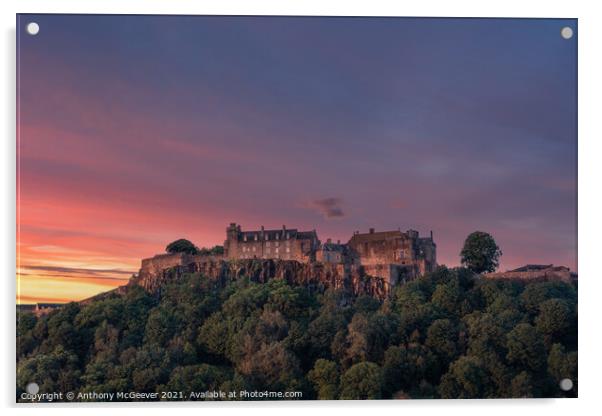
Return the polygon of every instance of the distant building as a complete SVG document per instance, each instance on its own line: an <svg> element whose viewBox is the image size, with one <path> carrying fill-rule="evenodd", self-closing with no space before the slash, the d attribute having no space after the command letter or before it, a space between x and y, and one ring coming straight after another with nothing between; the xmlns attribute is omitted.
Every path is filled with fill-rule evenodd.
<svg viewBox="0 0 602 416"><path fill-rule="evenodd" d="M571 272L569 268L564 266L555 266L552 264L545 265L529 264L518 268L502 272L488 273L483 276L492 279L510 279L533 280L558 280L567 282L576 281L577 279L577 273Z"/></svg>
<svg viewBox="0 0 602 416"><path fill-rule="evenodd" d="M31 313L38 317L45 315L58 308L64 305L63 304L57 303L37 303L35 304L21 304L17 305L17 310L22 313L24 312Z"/></svg>
<svg viewBox="0 0 602 416"><path fill-rule="evenodd" d="M267 230L262 226L260 230L252 231L245 231L241 230L241 226L232 222L226 230L227 238L224 243L224 258L229 259L270 259L293 260L301 262L309 262L315 260L315 254L320 244L316 231L299 231L296 229L287 229L285 225L280 229L272 230Z"/></svg>
<svg viewBox="0 0 602 416"><path fill-rule="evenodd" d="M58 308L62 306L64 304L54 303L37 303L35 308L34 313L37 316L41 316L45 315Z"/></svg>
<svg viewBox="0 0 602 416"><path fill-rule="evenodd" d="M391 231L377 232L372 227L368 233L355 232L348 243L349 248L357 257L360 263L365 269L367 274L384 278L392 285L407 278L413 278L435 270L437 266L436 257L436 245L433 240L432 231L430 237L420 237L418 231L410 230L403 232L399 230Z"/></svg>

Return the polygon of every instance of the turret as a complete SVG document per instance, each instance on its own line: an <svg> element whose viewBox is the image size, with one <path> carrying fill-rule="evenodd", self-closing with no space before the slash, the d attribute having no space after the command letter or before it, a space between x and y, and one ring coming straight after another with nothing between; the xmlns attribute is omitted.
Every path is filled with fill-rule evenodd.
<svg viewBox="0 0 602 416"><path fill-rule="evenodd" d="M232 258L236 257L238 248L238 239L240 231L240 226L235 223L230 223L226 230L226 234L227 238L224 244L224 258Z"/></svg>

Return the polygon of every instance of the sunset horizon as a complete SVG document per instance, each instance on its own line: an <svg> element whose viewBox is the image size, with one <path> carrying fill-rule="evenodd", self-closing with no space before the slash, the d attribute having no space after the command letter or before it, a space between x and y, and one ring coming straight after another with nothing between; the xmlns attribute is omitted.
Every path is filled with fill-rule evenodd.
<svg viewBox="0 0 602 416"><path fill-rule="evenodd" d="M164 252L167 243L185 237L201 248L224 244L226 226L234 221L249 229L290 227L317 231L320 240L349 241L354 231L414 229L427 236L433 230L438 264L459 266L463 240L475 230L491 233L502 250L499 270L508 270L528 264L556 264L577 271L576 42L568 42L558 34L569 19L433 19L241 17L180 16L111 16L19 15L24 22L34 16L41 28L37 37L18 32L17 172L17 303L62 303L84 299L126 284L143 259Z"/></svg>

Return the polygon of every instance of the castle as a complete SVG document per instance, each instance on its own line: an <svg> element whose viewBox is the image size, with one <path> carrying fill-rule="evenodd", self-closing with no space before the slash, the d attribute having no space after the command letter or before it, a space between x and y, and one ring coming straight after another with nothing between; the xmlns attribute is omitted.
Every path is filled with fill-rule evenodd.
<svg viewBox="0 0 602 416"><path fill-rule="evenodd" d="M432 231L430 237L420 237L418 231L410 230L404 232L400 230L377 232L372 228L366 233L355 232L347 244L334 243L329 239L323 245L318 238L316 231L300 231L284 227L276 230L267 230L262 226L260 230L244 231L235 223L231 223L226 230L226 239L224 243L224 257L229 260L242 259L262 259L293 260L304 263L317 262L362 267L368 275L382 278L392 286L403 280L416 277L432 271L436 268L436 245L433 240Z"/></svg>
<svg viewBox="0 0 602 416"><path fill-rule="evenodd" d="M228 259L250 259L254 258L269 259L293 260L301 262L315 261L315 254L319 247L320 243L315 230L301 232L296 229L288 229L283 225L282 229L276 230L265 230L263 225L259 231L242 231L240 226L233 222L226 230L227 239L224 243L224 257Z"/></svg>

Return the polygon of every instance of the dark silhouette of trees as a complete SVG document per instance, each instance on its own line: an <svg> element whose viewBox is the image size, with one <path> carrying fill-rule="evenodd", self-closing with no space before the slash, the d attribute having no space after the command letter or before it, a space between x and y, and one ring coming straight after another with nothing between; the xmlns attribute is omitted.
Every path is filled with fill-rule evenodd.
<svg viewBox="0 0 602 416"><path fill-rule="evenodd" d="M488 233L479 231L475 231L466 238L463 248L460 253L461 259L461 263L471 270L476 273L492 272L496 270L499 264L499 259L502 254L493 237Z"/></svg>
<svg viewBox="0 0 602 416"><path fill-rule="evenodd" d="M199 250L193 243L188 240L184 239L179 239L172 242L166 246L166 252L174 254L175 253L198 254Z"/></svg>

